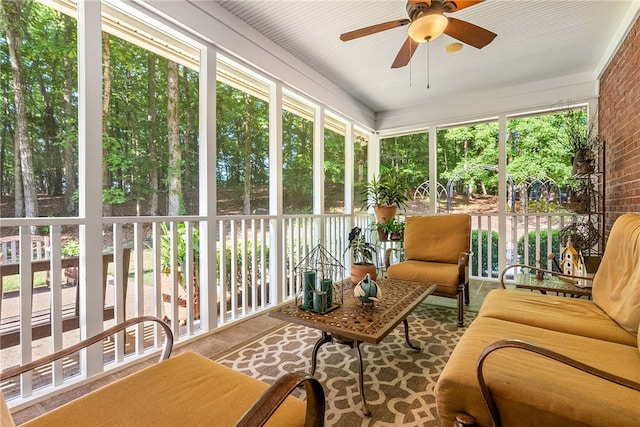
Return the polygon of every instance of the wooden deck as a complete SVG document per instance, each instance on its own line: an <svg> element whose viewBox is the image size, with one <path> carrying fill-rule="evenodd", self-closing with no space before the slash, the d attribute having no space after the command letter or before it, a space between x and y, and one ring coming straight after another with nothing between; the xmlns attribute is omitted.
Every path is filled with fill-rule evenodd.
<svg viewBox="0 0 640 427"><path fill-rule="evenodd" d="M20 333L21 315L16 315L0 318L0 348L6 348L20 344ZM44 338L51 335L51 313L50 309L33 310L32 317L32 340ZM62 306L62 328L63 332L79 328L79 298L78 287L74 285L75 293L75 302ZM126 296L129 271L129 264L131 252L131 248L124 248L122 261L124 290ZM0 265L0 278L19 274L19 263L12 263ZM50 260L36 260L31 262L32 273L50 271ZM103 257L103 292L106 292L108 265L113 262L113 253L105 253ZM74 268L79 269L79 257L68 257L61 260L61 269ZM114 319L114 306L104 307L104 320ZM0 316L2 312L2 304L4 293L0 299Z"/></svg>

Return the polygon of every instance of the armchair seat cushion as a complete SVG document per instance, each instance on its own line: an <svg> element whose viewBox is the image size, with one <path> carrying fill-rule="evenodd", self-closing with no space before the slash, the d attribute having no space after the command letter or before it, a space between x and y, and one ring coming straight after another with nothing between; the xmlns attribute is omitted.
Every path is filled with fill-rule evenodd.
<svg viewBox="0 0 640 427"><path fill-rule="evenodd" d="M411 260L407 260L400 263L389 266L387 272L389 278L418 282L438 284L437 293L443 293L449 295L456 296L458 285L458 268L457 264L442 263Z"/></svg>
<svg viewBox="0 0 640 427"><path fill-rule="evenodd" d="M492 291L487 295L479 312L479 317L489 317L581 336L609 341L632 346L636 346L636 337L632 334L617 326L616 322L590 300L538 294L514 290L498 289Z"/></svg>
<svg viewBox="0 0 640 427"><path fill-rule="evenodd" d="M191 352L184 352L99 389L28 422L24 426L153 426L178 426L187 424L193 426L213 425L218 426L233 426L258 399L267 388L267 384L238 372ZM303 426L305 421L306 403L289 396L265 425L272 426Z"/></svg>
<svg viewBox="0 0 640 427"><path fill-rule="evenodd" d="M562 364L515 349L508 349L491 355L485 364L485 375L500 411L502 425L526 425L535 413L535 425L554 426L614 425L619 426L637 426L640 396L637 392L594 377ZM457 412L473 414L479 426L491 426L488 410L484 404L476 376L468 373L474 371L479 355L490 344L506 337L530 342L636 382L640 382L639 355L636 347L536 327L493 318L479 316L468 328L456 347L440 376L436 389L438 412L445 425L451 425Z"/></svg>

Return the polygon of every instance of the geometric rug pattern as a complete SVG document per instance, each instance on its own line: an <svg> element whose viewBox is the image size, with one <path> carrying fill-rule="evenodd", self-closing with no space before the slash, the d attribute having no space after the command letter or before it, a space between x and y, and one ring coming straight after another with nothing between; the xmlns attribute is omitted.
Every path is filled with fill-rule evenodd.
<svg viewBox="0 0 640 427"><path fill-rule="evenodd" d="M324 344L318 352L317 365L314 377L320 381L324 389L327 409L325 417L325 425L350 427L357 426L413 426L430 427L439 426L434 395L434 388L439 376L453 349L465 330L456 326L456 309L423 303L408 317L411 343L421 347L420 351L413 350L406 343L402 323L378 345L364 343L360 346L363 358L365 398L372 417L363 416L358 384L358 362L355 350L347 345L335 343ZM270 384L277 378L285 373L294 371L311 372L310 358L313 346L321 336L321 331L298 325L288 324L217 359L220 363ZM475 318L476 312L465 311L465 327ZM299 397L304 397L304 388L293 392Z"/></svg>

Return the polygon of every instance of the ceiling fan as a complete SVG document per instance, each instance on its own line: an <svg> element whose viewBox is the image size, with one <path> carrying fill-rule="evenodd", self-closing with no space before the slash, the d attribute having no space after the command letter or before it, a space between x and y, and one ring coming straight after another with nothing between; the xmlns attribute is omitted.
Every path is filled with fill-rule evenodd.
<svg viewBox="0 0 640 427"><path fill-rule="evenodd" d="M402 26L408 25L408 36L396 57L391 68L399 68L407 65L420 43L433 41L443 33L472 46L480 49L492 42L497 35L490 31L465 21L445 16L444 13L452 13L483 2L485 0L408 0L406 7L409 18L401 19L366 27L345 33L340 36L341 41L347 41Z"/></svg>

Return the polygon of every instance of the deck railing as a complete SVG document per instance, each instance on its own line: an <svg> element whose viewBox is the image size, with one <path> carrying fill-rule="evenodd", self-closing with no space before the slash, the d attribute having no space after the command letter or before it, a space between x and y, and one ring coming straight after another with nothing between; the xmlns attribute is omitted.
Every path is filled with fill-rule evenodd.
<svg viewBox="0 0 640 427"><path fill-rule="evenodd" d="M113 318L104 321L104 327L134 316L151 315L167 319L171 324L177 342L191 340L216 329L261 312L296 296L295 280L291 280L295 267L316 245L321 244L345 266L344 277L349 275L349 254L344 254L349 231L355 224L366 230L373 219L366 215L335 215L242 216L216 216L215 231L201 225L207 225L203 217L104 217L104 252L114 253L104 285L104 306L113 306ZM65 274L63 251L77 235L81 222L76 218L3 219L2 228L9 227L17 231L19 243L29 244L33 228L47 229L50 259L48 284L38 285L37 277L32 280L31 259L19 259L18 276L3 277L6 289L0 303L1 333L8 333L11 324L19 329L20 345L0 349L1 369L23 363L78 341L81 337L78 329L65 329L65 317L72 305L79 315L101 319L101 313L82 313L77 306L85 293L82 283L68 283L70 274ZM495 280L501 268L516 262L534 265L540 258L547 267L552 267L545 254L559 250L553 244L553 230L558 230L573 220L569 214L514 214L500 218L498 214L473 214L472 219L472 257L470 275L472 279ZM0 384L5 396L27 402L58 388L80 381L86 377L79 359L73 362L53 364L51 372L37 380L27 376ZM105 348L110 357L92 353L82 354L80 358L97 358L104 371L156 351L161 341L159 329L145 330L137 328ZM43 318L34 315L46 310L45 320L51 327L47 337L34 340L31 331ZM124 248L131 248L129 265L122 265ZM84 265L81 253L79 268L102 268ZM388 244L378 244L382 251ZM533 253L522 249L532 247ZM377 262L382 266L382 256Z"/></svg>

